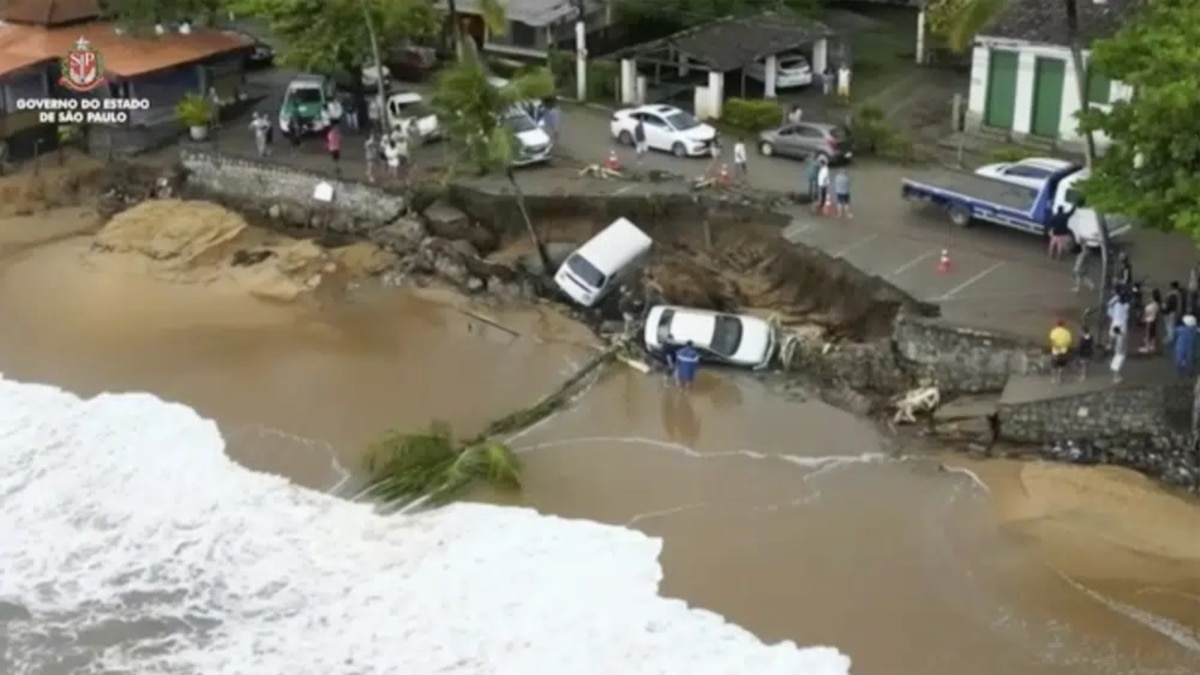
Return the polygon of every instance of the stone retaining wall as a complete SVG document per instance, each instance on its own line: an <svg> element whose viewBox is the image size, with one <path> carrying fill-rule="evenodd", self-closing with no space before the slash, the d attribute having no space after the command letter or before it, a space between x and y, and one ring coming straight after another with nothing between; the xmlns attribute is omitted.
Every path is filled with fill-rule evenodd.
<svg viewBox="0 0 1200 675"><path fill-rule="evenodd" d="M185 149L180 152L180 161L186 171L185 194L212 199L239 211L278 218L289 224L343 234L360 235L391 223L406 212L405 198L365 184L349 181L332 180L322 176L269 163L231 157L203 150ZM333 201L328 203L314 199L314 190L319 183L329 183L333 188Z"/></svg>
<svg viewBox="0 0 1200 675"><path fill-rule="evenodd" d="M1187 424L1177 404L1181 401L1190 401L1191 385L1171 383L1145 386L1123 386L1087 393L1013 404L1000 404L997 411L1000 417L1004 438L1015 442L1040 443L1061 439L1114 439L1149 436L1170 431L1186 432Z"/></svg>
<svg viewBox="0 0 1200 675"><path fill-rule="evenodd" d="M1010 375L1042 374L1050 371L1050 359L1044 348L1018 337L951 324L942 320L900 315L895 323L892 340L897 355L908 372L918 379L932 379L946 393L976 393L997 392L1003 389Z"/></svg>

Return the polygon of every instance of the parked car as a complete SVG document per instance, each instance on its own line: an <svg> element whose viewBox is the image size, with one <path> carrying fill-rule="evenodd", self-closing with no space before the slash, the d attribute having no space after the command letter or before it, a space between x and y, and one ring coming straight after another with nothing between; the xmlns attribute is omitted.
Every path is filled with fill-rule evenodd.
<svg viewBox="0 0 1200 675"><path fill-rule="evenodd" d="M393 77L410 82L421 82L427 80L433 72L437 70L438 60L436 51L433 47L410 46L399 46L391 49L383 58L385 65L390 71Z"/></svg>
<svg viewBox="0 0 1200 675"><path fill-rule="evenodd" d="M398 92L388 96L385 102L387 110L386 122L389 129L395 129L412 121L415 125L421 142L437 140L443 136L437 115L425 102L424 98L416 92ZM370 119L374 120L378 119L378 105L376 97L370 97L368 101Z"/></svg>
<svg viewBox="0 0 1200 675"><path fill-rule="evenodd" d="M290 133L292 123L298 123L300 133L320 133L342 118L344 108L336 95L336 87L331 79L318 75L301 75L292 80L287 87L281 106L279 116L279 130L285 134Z"/></svg>
<svg viewBox="0 0 1200 675"><path fill-rule="evenodd" d="M758 148L760 153L765 156L777 156L795 158L806 158L810 156L816 156L832 163L845 162L853 158L853 139L849 129L841 125L811 122L788 123L778 128L766 130L760 133Z"/></svg>
<svg viewBox="0 0 1200 675"><path fill-rule="evenodd" d="M275 49L256 36L246 31L233 29L225 32L234 34L246 40L252 45L244 59L244 64L247 69L265 68L273 64L275 57Z"/></svg>
<svg viewBox="0 0 1200 675"><path fill-rule="evenodd" d="M647 315L644 331L645 348L653 354L661 354L667 349L681 346L690 341L706 361L759 369L769 366L775 350L775 332L768 322L759 318L685 307L660 305L653 307Z"/></svg>
<svg viewBox="0 0 1200 675"><path fill-rule="evenodd" d="M1064 160L1046 157L1031 157L1016 162L991 164L980 167L974 172L978 175L994 178L1018 185L1035 188L1040 188L1047 179L1064 171L1082 168L1077 164Z"/></svg>
<svg viewBox="0 0 1200 675"><path fill-rule="evenodd" d="M644 123L647 146L651 149L669 152L678 157L709 156L717 135L716 129L677 107L664 105L646 105L619 110L613 113L610 124L610 136L625 145L634 146L634 130L639 119Z"/></svg>
<svg viewBox="0 0 1200 675"><path fill-rule="evenodd" d="M807 58L801 55L779 55L776 60L776 72L775 85L777 89L799 88L811 85L813 81L813 73ZM746 75L761 82L766 82L766 60L754 62L745 68Z"/></svg>
<svg viewBox="0 0 1200 675"><path fill-rule="evenodd" d="M516 154L512 163L516 168L550 161L553 144L552 140L543 128L537 124L521 106L516 105L505 118L505 124L512 132L517 141Z"/></svg>

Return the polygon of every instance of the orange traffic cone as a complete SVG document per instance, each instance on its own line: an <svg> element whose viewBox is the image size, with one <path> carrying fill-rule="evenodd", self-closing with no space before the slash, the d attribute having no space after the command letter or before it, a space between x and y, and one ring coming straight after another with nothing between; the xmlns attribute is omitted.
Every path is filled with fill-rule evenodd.
<svg viewBox="0 0 1200 675"><path fill-rule="evenodd" d="M947 249L942 249L935 270L938 274L945 274L950 272L952 268L952 263Z"/></svg>
<svg viewBox="0 0 1200 675"><path fill-rule="evenodd" d="M732 184L732 180L726 164L722 164L716 181L719 186L726 187Z"/></svg>
<svg viewBox="0 0 1200 675"><path fill-rule="evenodd" d="M618 171L621 169L621 165L615 149L610 149L607 157L604 163L604 168L610 171Z"/></svg>

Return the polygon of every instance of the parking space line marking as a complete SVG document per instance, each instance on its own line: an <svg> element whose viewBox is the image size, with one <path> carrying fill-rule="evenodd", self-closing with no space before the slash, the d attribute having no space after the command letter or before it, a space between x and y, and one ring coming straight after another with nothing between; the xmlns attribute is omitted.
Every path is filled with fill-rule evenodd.
<svg viewBox="0 0 1200 675"><path fill-rule="evenodd" d="M981 280L1003 265L1006 261L999 261L940 296L934 299L936 301L950 300L955 295Z"/></svg>
<svg viewBox="0 0 1200 675"><path fill-rule="evenodd" d="M925 260L930 258L937 253L937 250L930 250L925 253L911 260L892 271L888 276L894 276L899 275Z"/></svg>
<svg viewBox="0 0 1200 675"><path fill-rule="evenodd" d="M842 258L849 252L862 245L870 242L877 238L879 234L875 233L861 239L839 251L831 255L836 258Z"/></svg>
<svg viewBox="0 0 1200 675"><path fill-rule="evenodd" d="M614 192L614 196L621 195L633 189L638 186L636 184L632 184L626 186L619 189Z"/></svg>

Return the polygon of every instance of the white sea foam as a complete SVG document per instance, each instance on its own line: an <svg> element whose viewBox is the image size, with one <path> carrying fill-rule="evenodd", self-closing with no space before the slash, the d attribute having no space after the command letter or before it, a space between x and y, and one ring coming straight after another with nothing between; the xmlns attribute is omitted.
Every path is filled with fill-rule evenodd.
<svg viewBox="0 0 1200 675"><path fill-rule="evenodd" d="M848 675L851 661L832 647L799 648L789 642L768 646L717 615L658 596L660 541L624 528L543 516L529 510L465 504L416 515L378 516L368 507L299 488L282 479L245 470L227 459L217 427L190 409L142 394L104 395L85 401L55 388L0 380L0 626L9 634L2 671L16 675L61 672L66 663L75 674L124 667L124 672L271 675L501 675L640 675Z"/></svg>

